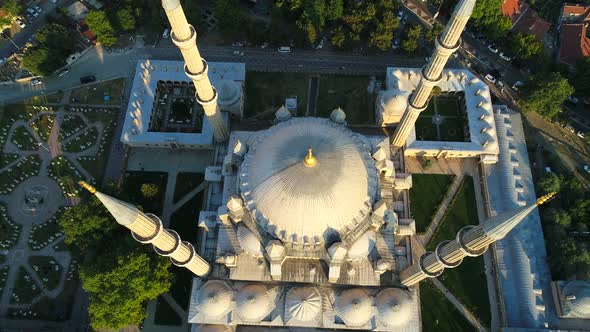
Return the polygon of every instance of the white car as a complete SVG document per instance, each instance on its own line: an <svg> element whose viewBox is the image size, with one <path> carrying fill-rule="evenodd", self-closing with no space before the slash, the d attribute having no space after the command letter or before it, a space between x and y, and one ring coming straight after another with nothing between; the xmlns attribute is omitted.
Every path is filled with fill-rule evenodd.
<svg viewBox="0 0 590 332"><path fill-rule="evenodd" d="M486 74L485 77L485 79L494 84L495 84L497 80L496 79L495 77L490 74Z"/></svg>
<svg viewBox="0 0 590 332"><path fill-rule="evenodd" d="M61 77L69 73L69 69L65 69L63 70L59 73L58 77Z"/></svg>
<svg viewBox="0 0 590 332"><path fill-rule="evenodd" d="M166 28L163 33L162 36L162 38L166 39L168 38L170 34L170 30L167 28Z"/></svg>
<svg viewBox="0 0 590 332"><path fill-rule="evenodd" d="M25 28L26 26L26 25L20 18L16 20L17 25L21 28Z"/></svg>
<svg viewBox="0 0 590 332"><path fill-rule="evenodd" d="M488 47L488 48L491 52L496 54L497 52L498 54L498 49L494 46L496 45L490 44Z"/></svg>
<svg viewBox="0 0 590 332"><path fill-rule="evenodd" d="M590 166L588 165L584 165L583 168L586 172L590 173Z"/></svg>
<svg viewBox="0 0 590 332"><path fill-rule="evenodd" d="M585 133L581 131L578 131L577 134L577 136L581 138L585 138Z"/></svg>
<svg viewBox="0 0 590 332"><path fill-rule="evenodd" d="M42 84L42 81L38 79L33 79L35 80L32 80L30 84L34 86Z"/></svg>
<svg viewBox="0 0 590 332"><path fill-rule="evenodd" d="M261 45L261 49L263 49L267 47L268 47L269 43L267 42L266 42Z"/></svg>
<svg viewBox="0 0 590 332"><path fill-rule="evenodd" d="M281 47L280 47L276 50L280 53L290 53L291 49L289 46L283 46Z"/></svg>
<svg viewBox="0 0 590 332"><path fill-rule="evenodd" d="M393 41L392 46L391 48L394 49L398 49L400 46L400 40L401 39L397 38Z"/></svg>
<svg viewBox="0 0 590 332"><path fill-rule="evenodd" d="M42 8L38 6L34 6L33 8L37 13L41 13L42 12Z"/></svg>
<svg viewBox="0 0 590 332"><path fill-rule="evenodd" d="M579 102L578 98L577 98L573 96L568 96L567 101L572 102L570 103L577 104Z"/></svg>
<svg viewBox="0 0 590 332"><path fill-rule="evenodd" d="M524 85L521 81L517 81L513 84L512 88L513 90L518 91L519 91L519 88Z"/></svg>
<svg viewBox="0 0 590 332"><path fill-rule="evenodd" d="M501 58L506 61L511 61L512 59L512 57L511 57L506 54L502 52L499 54L500 58Z"/></svg>
<svg viewBox="0 0 590 332"><path fill-rule="evenodd" d="M572 133L575 133L575 129L570 125L568 125L564 128L567 130Z"/></svg>
<svg viewBox="0 0 590 332"><path fill-rule="evenodd" d="M401 10L399 11L397 16L398 20L401 20L403 18L404 14L403 10Z"/></svg>

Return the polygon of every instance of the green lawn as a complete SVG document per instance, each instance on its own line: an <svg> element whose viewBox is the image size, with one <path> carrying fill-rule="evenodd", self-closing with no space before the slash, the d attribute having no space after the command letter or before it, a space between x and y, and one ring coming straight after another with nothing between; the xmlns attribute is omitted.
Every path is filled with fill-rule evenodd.
<svg viewBox="0 0 590 332"><path fill-rule="evenodd" d="M38 250L46 246L46 242L48 244L53 241L62 234L62 230L59 225L57 221L59 217L56 214L56 218L52 218L44 223L34 226L29 233L29 238L28 243L30 247L34 250ZM49 237L53 237L52 241ZM63 213L60 210L59 214Z"/></svg>
<svg viewBox="0 0 590 332"><path fill-rule="evenodd" d="M416 231L419 233L423 233L429 225L434 214L440 203L443 199L447 189L455 177L454 175L434 174L413 174L412 177L413 185L410 191L411 212L416 224Z"/></svg>
<svg viewBox="0 0 590 332"><path fill-rule="evenodd" d="M160 325L177 326L182 324L182 320L168 303L166 300L161 297L158 297L156 305L156 310L154 320L155 324Z"/></svg>
<svg viewBox="0 0 590 332"><path fill-rule="evenodd" d="M16 145L19 149L24 150L38 150L39 148L38 142L30 133L24 126L20 126L14 129L11 139L11 142Z"/></svg>
<svg viewBox="0 0 590 332"><path fill-rule="evenodd" d="M317 115L320 117L328 117L334 109L339 107L343 109L346 114L346 119L348 124L356 125L363 124L374 124L374 96L367 91L367 87L371 77L359 76L329 75L322 75L319 81L319 94L317 102Z"/></svg>
<svg viewBox="0 0 590 332"><path fill-rule="evenodd" d="M2 168L8 165L16 160L20 158L20 156L15 154L7 154L4 153L0 154L0 168Z"/></svg>
<svg viewBox="0 0 590 332"><path fill-rule="evenodd" d="M107 105L116 105L121 104L123 92L124 92L125 80L124 78L120 78L81 87L73 90L70 96L70 104L84 104ZM108 96L108 100L104 99Z"/></svg>
<svg viewBox="0 0 590 332"><path fill-rule="evenodd" d="M22 266L21 268L20 266L18 275L13 290L13 294L10 298L10 304L27 304L31 303L34 299L42 293L40 284L39 286Z"/></svg>
<svg viewBox="0 0 590 332"><path fill-rule="evenodd" d="M49 138L54 122L55 118L55 114L45 114L38 116L35 120L30 123L30 127L38 134L42 141L47 141Z"/></svg>
<svg viewBox="0 0 590 332"><path fill-rule="evenodd" d="M244 118L255 118L261 120L270 120L274 119L274 113L285 103L285 98L293 96L297 96L298 100L298 107L297 111L299 115L304 114L307 106L308 83L309 79L307 74L291 73L257 72L246 72L245 93Z"/></svg>
<svg viewBox="0 0 590 332"><path fill-rule="evenodd" d="M159 172L145 172L137 171L135 172L128 172L124 174L123 193L127 195L126 199L133 204L140 206L147 213L152 213L156 215L161 215L163 206L163 201L165 193L167 180L167 173ZM159 189L158 193L153 198L147 198L143 196L140 189L142 184L148 184L150 183L156 185Z"/></svg>
<svg viewBox="0 0 590 332"><path fill-rule="evenodd" d="M456 296L481 320L484 325L490 326L491 318L488 293L483 258L482 256L474 258L466 257L461 265L455 269L446 269L439 278L452 293ZM434 250L437 244L445 240L451 240L455 238L458 231L465 226L479 224L473 179L472 177L466 176L458 192L430 242L427 246L427 250Z"/></svg>
<svg viewBox="0 0 590 332"><path fill-rule="evenodd" d="M63 145L63 149L68 152L79 152L87 149L93 146L97 141L99 135L98 131L95 127L91 127L86 130L82 133L76 137L78 139L73 139L69 141Z"/></svg>
<svg viewBox="0 0 590 332"><path fill-rule="evenodd" d="M463 128L465 121L465 119L461 117L446 117L439 126L440 132L440 141L450 141L461 142L465 141L464 132Z"/></svg>
<svg viewBox="0 0 590 332"><path fill-rule="evenodd" d="M7 169L0 173L0 194L5 194L11 191L17 185L28 177L37 175L39 172L41 162L38 155L31 155L21 159L15 164L11 168Z"/></svg>
<svg viewBox="0 0 590 332"><path fill-rule="evenodd" d="M31 256L28 261L30 266L35 270L38 277L41 278L44 285L46 289L51 290L55 289L59 284L63 272L63 268L53 257L47 256Z"/></svg>
<svg viewBox="0 0 590 332"><path fill-rule="evenodd" d="M69 113L65 115L60 124L60 129L59 136L60 140L63 140L86 128L86 124L81 117L74 113Z"/></svg>
<svg viewBox="0 0 590 332"><path fill-rule="evenodd" d="M438 114L444 116L461 116L461 113L457 96L440 96L432 98L436 105Z"/></svg>
<svg viewBox="0 0 590 332"><path fill-rule="evenodd" d="M420 115L417 120L415 125L416 135L417 140L428 141L436 140L438 139L437 135L436 126L432 121L432 117L424 116Z"/></svg>
<svg viewBox="0 0 590 332"><path fill-rule="evenodd" d="M175 188L173 201L176 202L183 197L202 183L204 179L204 174L200 173L178 173Z"/></svg>
<svg viewBox="0 0 590 332"><path fill-rule="evenodd" d="M431 282L427 281L420 282L420 293L421 315L424 332L469 332L474 331L474 328Z"/></svg>

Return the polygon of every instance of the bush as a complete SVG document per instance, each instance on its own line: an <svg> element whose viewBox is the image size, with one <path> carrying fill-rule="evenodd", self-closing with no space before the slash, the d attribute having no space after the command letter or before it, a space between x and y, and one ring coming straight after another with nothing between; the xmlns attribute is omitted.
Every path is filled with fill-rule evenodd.
<svg viewBox="0 0 590 332"><path fill-rule="evenodd" d="M155 184L151 183L144 183L146 184L142 184L140 190L142 194L145 198L151 198L155 197L158 193L159 189L158 188Z"/></svg>
<svg viewBox="0 0 590 332"><path fill-rule="evenodd" d="M423 161L421 167L422 165L422 169L426 170L431 168L433 165L433 161L431 159L427 159Z"/></svg>

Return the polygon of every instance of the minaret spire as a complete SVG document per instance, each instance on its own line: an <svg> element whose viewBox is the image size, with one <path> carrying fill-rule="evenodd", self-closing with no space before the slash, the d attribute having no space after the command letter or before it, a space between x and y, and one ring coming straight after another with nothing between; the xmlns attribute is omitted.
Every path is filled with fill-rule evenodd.
<svg viewBox="0 0 590 332"><path fill-rule="evenodd" d="M432 89L435 86L439 83L442 77L442 72L447 61L451 54L455 52L460 46L460 36L466 24L472 13L476 0L461 0L456 6L451 17L443 31L435 41L435 51L429 63L422 68L420 82L410 98L407 109L399 123L395 131L391 146L394 154L406 143L410 131L414 126L420 112L426 109Z"/></svg>
<svg viewBox="0 0 590 332"><path fill-rule="evenodd" d="M189 242L181 241L180 237L174 230L164 229L162 222L157 216L149 213L144 213L131 204L124 202L98 191L93 187L84 181L80 181L79 184L97 197L101 202L114 217L118 223L131 230L133 238L138 241L145 244L149 243L153 245L155 251L160 255L170 257L170 259L175 266L185 267L198 276L204 276L209 273L210 267L208 263L201 257L196 252L193 246Z"/></svg>
<svg viewBox="0 0 590 332"><path fill-rule="evenodd" d="M219 142L225 141L228 137L228 131L224 124L222 116L217 103L217 92L210 82L208 75L208 66L206 61L202 59L196 44L196 32L193 26L188 23L179 0L162 0L162 4L171 26L171 31L170 35L173 42L180 50L185 61L185 74L192 80L196 90L196 97L198 102L202 105L205 114L212 128L215 139Z"/></svg>
<svg viewBox="0 0 590 332"><path fill-rule="evenodd" d="M469 256L474 257L482 255L487 249L490 244L502 239L534 210L537 206L542 204L554 197L556 193L550 193L540 198L534 203L518 209L506 212L488 220L483 224L476 226L467 226L460 230L454 240L448 241L444 241L438 244L434 252L428 252L421 256L418 262L402 271L400 275L400 280L403 285L408 286L414 285L420 281L429 277L437 277L443 272L445 268L454 268L461 264L464 257Z"/></svg>

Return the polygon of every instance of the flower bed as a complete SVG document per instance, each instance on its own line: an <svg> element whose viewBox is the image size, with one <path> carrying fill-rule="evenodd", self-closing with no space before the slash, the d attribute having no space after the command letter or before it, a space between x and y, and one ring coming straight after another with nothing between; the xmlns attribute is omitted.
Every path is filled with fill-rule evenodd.
<svg viewBox="0 0 590 332"><path fill-rule="evenodd" d="M26 179L32 176L36 176L39 172L41 162L40 158L36 155L33 155L23 158L17 163L10 168L7 168L0 172L0 194L7 194L19 184Z"/></svg>
<svg viewBox="0 0 590 332"><path fill-rule="evenodd" d="M71 152L80 152L89 148L96 144L99 136L98 130L94 127L90 127L82 133L76 137L72 139L65 144L63 146L64 151Z"/></svg>
<svg viewBox="0 0 590 332"><path fill-rule="evenodd" d="M12 248L18 241L19 236L22 226L18 224L12 222L9 218L7 214L6 208L4 205L0 205L0 249L6 250Z"/></svg>
<svg viewBox="0 0 590 332"><path fill-rule="evenodd" d="M38 285L23 267L20 267L18 276L14 286L12 294L10 296L10 304L29 304L42 293L41 286Z"/></svg>
<svg viewBox="0 0 590 332"><path fill-rule="evenodd" d="M28 245L34 250L39 250L50 244L63 237L63 232L58 223L58 219L62 212L63 213L64 209L62 208L50 219L44 223L33 226L29 234Z"/></svg>
<svg viewBox="0 0 590 332"><path fill-rule="evenodd" d="M31 256L28 261L31 268L35 271L47 290L53 290L59 285L61 277L63 273L64 268L56 261L54 257L48 256Z"/></svg>
<svg viewBox="0 0 590 332"><path fill-rule="evenodd" d="M70 113L65 116L61 122L60 128L59 139L63 140L69 137L86 128L86 124L83 120L79 115Z"/></svg>
<svg viewBox="0 0 590 332"><path fill-rule="evenodd" d="M11 138L11 142L21 150L37 150L39 147L39 143L30 133L24 126L18 126L13 132Z"/></svg>
<svg viewBox="0 0 590 332"><path fill-rule="evenodd" d="M38 134L42 141L46 142L51 134L51 128L53 128L53 123L55 120L55 114L41 114L34 120L28 125Z"/></svg>

